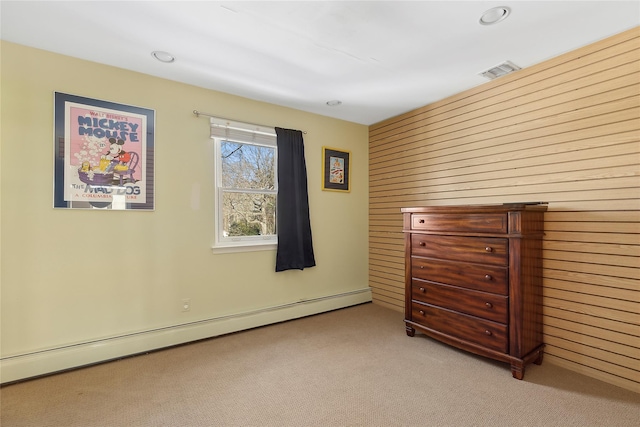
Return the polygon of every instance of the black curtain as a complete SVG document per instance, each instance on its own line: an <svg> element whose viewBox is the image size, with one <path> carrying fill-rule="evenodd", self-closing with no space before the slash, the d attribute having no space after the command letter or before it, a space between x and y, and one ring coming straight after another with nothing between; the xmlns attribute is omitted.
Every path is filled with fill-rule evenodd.
<svg viewBox="0 0 640 427"><path fill-rule="evenodd" d="M276 261L276 272L294 269L302 270L306 268L315 266L309 211L306 166L302 131L275 128L277 136L278 158L277 232L278 238Z"/></svg>

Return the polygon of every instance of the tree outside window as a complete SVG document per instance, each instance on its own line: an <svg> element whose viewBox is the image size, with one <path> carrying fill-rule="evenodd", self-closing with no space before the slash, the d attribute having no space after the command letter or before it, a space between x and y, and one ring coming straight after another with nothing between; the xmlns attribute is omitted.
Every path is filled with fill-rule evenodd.
<svg viewBox="0 0 640 427"><path fill-rule="evenodd" d="M276 243L276 201L277 191L276 160L277 150L275 146L220 139L216 141L218 174L217 172L218 212L217 226L218 231L217 244L243 245L269 242Z"/></svg>

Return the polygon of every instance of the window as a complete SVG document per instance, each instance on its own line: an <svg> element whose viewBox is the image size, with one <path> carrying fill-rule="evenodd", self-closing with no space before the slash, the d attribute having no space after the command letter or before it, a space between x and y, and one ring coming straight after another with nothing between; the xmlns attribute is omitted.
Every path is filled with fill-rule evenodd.
<svg viewBox="0 0 640 427"><path fill-rule="evenodd" d="M214 248L224 251L274 249L277 243L276 224L277 172L277 150L275 133L262 130L241 129L228 123L215 127L212 118L212 137L214 138L216 206L216 232Z"/></svg>

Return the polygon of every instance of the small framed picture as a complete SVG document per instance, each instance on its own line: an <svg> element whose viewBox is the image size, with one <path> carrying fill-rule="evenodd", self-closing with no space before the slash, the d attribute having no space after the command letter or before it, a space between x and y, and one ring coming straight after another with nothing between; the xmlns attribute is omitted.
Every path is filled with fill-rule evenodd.
<svg viewBox="0 0 640 427"><path fill-rule="evenodd" d="M329 191L350 192L350 152L328 147L322 147L323 155L322 154L323 166L322 190Z"/></svg>

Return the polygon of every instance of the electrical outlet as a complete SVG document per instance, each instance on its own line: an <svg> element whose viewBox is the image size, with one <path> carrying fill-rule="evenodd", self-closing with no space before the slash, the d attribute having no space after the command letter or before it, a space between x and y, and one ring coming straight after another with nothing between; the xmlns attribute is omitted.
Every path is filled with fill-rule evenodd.
<svg viewBox="0 0 640 427"><path fill-rule="evenodd" d="M191 300L187 298L188 299L182 299L182 311L185 312L190 311Z"/></svg>

